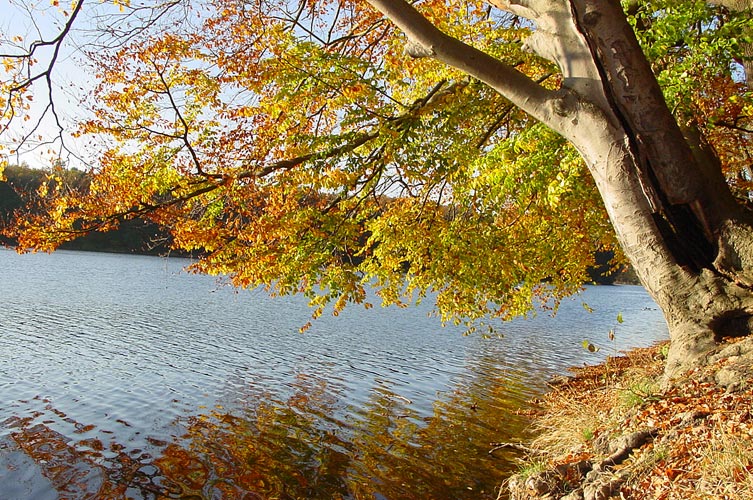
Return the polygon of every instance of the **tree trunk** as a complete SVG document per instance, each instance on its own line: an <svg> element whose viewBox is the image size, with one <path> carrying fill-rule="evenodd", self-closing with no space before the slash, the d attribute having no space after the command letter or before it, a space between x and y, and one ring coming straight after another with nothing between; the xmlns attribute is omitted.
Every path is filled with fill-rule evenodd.
<svg viewBox="0 0 753 500"><path fill-rule="evenodd" d="M629 24L618 0L490 0L495 5L536 22L536 30L526 42L527 47L558 64L563 75L563 88L558 91L545 91L495 59L438 31L406 3L383 0L369 0L409 35L416 53L435 58L463 70L490 85L514 103L570 140L583 156L595 180L621 244L641 280L664 313L672 339L666 374L669 378L700 364L723 336L749 335L753 329L753 216L736 203L726 183L716 156L690 135L684 136L667 106L657 82Z"/></svg>
<svg viewBox="0 0 753 500"><path fill-rule="evenodd" d="M587 41L609 104L605 117L596 117L590 126L576 128L571 139L584 155L594 176L622 245L644 285L664 312L672 340L667 368L669 377L703 362L703 357L722 336L749 335L753 326L753 240L751 215L736 203L725 181L717 158L697 142L692 147L677 125L663 99L661 91L618 2L598 0L572 0L574 22ZM611 124L609 135L594 143L591 131L599 129L599 122ZM601 150L596 156L588 150L596 148Z"/></svg>
<svg viewBox="0 0 753 500"><path fill-rule="evenodd" d="M707 240L707 232L700 223L693 221L693 211L683 209L680 214L690 220L678 222L670 219L666 207L655 207L647 193L651 187L645 185L644 173L631 147L630 133L596 110L593 117L581 117L578 129L573 131L571 139L588 163L624 251L630 260L642 282L664 313L672 340L666 373L670 377L703 363L705 355L714 348L720 337L746 335L751 332L753 312L753 296L746 271L751 257L751 227L749 217L740 217L732 210L724 222L714 227L715 240ZM708 246L702 252L694 248L699 243ZM661 198L663 193L657 190L655 194ZM669 211L678 209L670 206Z"/></svg>

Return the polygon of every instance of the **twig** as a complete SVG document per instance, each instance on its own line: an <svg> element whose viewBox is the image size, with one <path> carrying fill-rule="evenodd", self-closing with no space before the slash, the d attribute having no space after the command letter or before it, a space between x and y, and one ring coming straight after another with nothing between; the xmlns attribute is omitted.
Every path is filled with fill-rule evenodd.
<svg viewBox="0 0 753 500"><path fill-rule="evenodd" d="M521 443L505 442L497 442L495 443L489 443L493 448L489 450L488 454L492 455L496 451L503 449L513 449L524 452L534 454L540 454L542 450L536 450L526 446Z"/></svg>

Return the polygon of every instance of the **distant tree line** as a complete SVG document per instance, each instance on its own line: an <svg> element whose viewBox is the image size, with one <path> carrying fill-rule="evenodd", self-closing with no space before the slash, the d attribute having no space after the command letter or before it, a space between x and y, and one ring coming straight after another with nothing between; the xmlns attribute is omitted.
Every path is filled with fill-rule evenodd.
<svg viewBox="0 0 753 500"><path fill-rule="evenodd" d="M161 255L171 251L169 232L150 221L139 218L122 221L117 230L90 233L62 245L61 249L103 252ZM13 213L18 210L24 210L48 175L45 170L32 168L26 165L10 165L5 170L6 182L0 182L0 227L4 227L11 222ZM638 280L631 268L627 268L615 270L613 262L614 253L609 250L596 253L596 264L587 271L592 282L602 284L612 284L616 282L637 284ZM73 169L64 170L64 179L67 185L75 189L86 188L90 178L85 172ZM16 243L0 234L0 243L12 246Z"/></svg>
<svg viewBox="0 0 753 500"><path fill-rule="evenodd" d="M122 253L155 254L164 254L170 251L169 233L152 222L142 219L122 220L117 230L91 233L62 245L61 249ZM5 168L6 182L0 182L0 229L10 223L14 212L27 209L28 203L35 195L41 184L46 180L47 172L24 165L12 165ZM74 188L85 187L89 181L88 175L81 170L70 169L64 171L66 184ZM0 243L12 246L16 242L0 234Z"/></svg>

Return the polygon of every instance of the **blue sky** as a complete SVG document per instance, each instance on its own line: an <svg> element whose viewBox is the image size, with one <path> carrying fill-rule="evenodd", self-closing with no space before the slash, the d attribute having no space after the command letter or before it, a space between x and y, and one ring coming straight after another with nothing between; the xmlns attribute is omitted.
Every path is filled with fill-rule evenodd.
<svg viewBox="0 0 753 500"><path fill-rule="evenodd" d="M6 151L0 151L0 160L5 159L12 163L26 162L31 166L45 168L61 157L71 166L85 168L96 160L96 151L102 148L89 148L92 141L102 140L96 137L74 138L77 123L86 118L89 112L95 80L94 73L84 51L98 51L101 44L116 45L129 39L122 34L146 24L144 19L159 17L161 24L177 19L190 20L200 18L202 14L201 1L196 3L146 0L130 0L127 7L120 6L116 0L86 0L73 28L63 43L52 76L52 98L59 121L63 128L61 133L54 117L49 111L44 112L50 100L47 82L42 79L36 82L31 89L33 103L29 119L14 120L11 128L0 134L0 144L5 145ZM54 40L68 21L72 4L79 0L60 0L59 6L53 5L58 0L0 0L0 54L18 54L28 50L35 40ZM51 46L39 50L39 62L32 69L47 68L52 52ZM30 137L15 155L9 156L8 152L20 138ZM7 75L0 63L0 79L6 79Z"/></svg>

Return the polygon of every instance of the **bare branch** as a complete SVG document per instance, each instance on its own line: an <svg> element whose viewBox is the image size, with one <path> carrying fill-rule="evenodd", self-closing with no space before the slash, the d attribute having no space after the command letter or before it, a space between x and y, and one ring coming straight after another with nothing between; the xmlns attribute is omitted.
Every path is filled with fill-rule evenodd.
<svg viewBox="0 0 753 500"><path fill-rule="evenodd" d="M198 174L204 177L218 179L224 176L217 174L210 174L204 171L202 165L201 161L191 143L189 137L190 128L183 115L174 97L169 84L164 77L164 71L160 69L156 63L153 63L154 68L159 76L160 81L164 88L171 106L182 127L182 133L178 136L182 141L189 152L193 163L197 170Z"/></svg>
<svg viewBox="0 0 753 500"><path fill-rule="evenodd" d="M42 113L36 126L19 141L19 147L26 143L37 128L48 111L52 114L58 129L62 132L63 128L56 111L53 97L52 72L59 56L61 45L72 29L73 25L83 6L84 0L80 0L74 4L74 8L69 18L58 35L53 40L38 40L33 42L25 54L5 54L0 57L31 60L38 49L49 46L53 47L53 53L45 69L35 75L31 75L23 81L19 82L8 90L9 97L3 114L7 111L10 117L0 130L0 135L6 132L9 128L15 115L13 107L13 96L22 92L39 80L44 79L47 85L49 102Z"/></svg>

